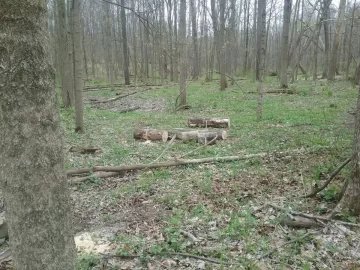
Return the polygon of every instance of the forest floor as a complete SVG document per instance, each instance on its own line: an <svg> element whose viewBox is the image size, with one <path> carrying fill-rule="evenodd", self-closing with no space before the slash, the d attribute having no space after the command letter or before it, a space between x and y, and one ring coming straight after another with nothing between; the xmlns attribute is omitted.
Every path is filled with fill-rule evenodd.
<svg viewBox="0 0 360 270"><path fill-rule="evenodd" d="M234 85L221 92L216 81L209 83L201 79L189 85L187 90L189 110L174 113L178 88L177 84L166 84L113 102L101 104L91 104L91 100L104 100L116 97L115 92L106 89L85 92L85 134L74 134L73 110L61 109L62 122L65 130L66 162L67 169L107 165L151 163L161 154L168 143L134 141L132 130L136 127L148 127L168 130L185 127L190 117L223 117L232 119L228 139L203 148L187 157L196 158L252 154L264 152L270 153L267 157L240 161L193 165L130 172L121 177L96 179L71 187L75 219L76 239L79 250L79 269L335 269L359 269L360 253L360 239L356 228L336 225L328 223L318 229L297 229L282 225L281 221L289 210L326 216L334 208L342 185L349 176L349 166L344 168L329 187L314 198L305 199L300 197L310 192L314 182L323 183L324 179L351 154L353 131L353 115L347 113L355 108L357 89L348 82L338 81L329 85L326 81L315 82L302 80L290 85L293 94L264 94L263 121L256 121L257 98L255 82L251 79L240 80ZM160 161L171 160L198 147L197 143L176 141L164 154ZM102 150L94 155L72 153L68 151L71 146L85 147L94 145ZM266 79L266 91L277 89L279 84L274 76ZM119 88L115 91L122 94L143 90L147 87L138 86L130 88ZM294 155L276 156L271 153L296 149L303 149ZM347 213L343 213L343 221L358 222ZM139 106L136 111L124 113L118 111ZM275 209L269 205L274 205L283 209ZM92 82L87 85L96 85L100 82ZM105 253L119 256L104 256Z"/></svg>

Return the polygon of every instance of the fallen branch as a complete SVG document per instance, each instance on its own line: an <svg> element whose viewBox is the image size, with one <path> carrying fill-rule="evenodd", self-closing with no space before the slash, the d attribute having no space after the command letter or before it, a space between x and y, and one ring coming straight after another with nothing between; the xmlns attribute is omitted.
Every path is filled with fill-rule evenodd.
<svg viewBox="0 0 360 270"><path fill-rule="evenodd" d="M154 88L150 88L140 91L136 91L129 93L121 95L119 95L116 97L110 99L97 101L92 101L91 104L98 104L112 102L120 99L123 98L133 95L137 94L138 93L142 93L153 89Z"/></svg>
<svg viewBox="0 0 360 270"><path fill-rule="evenodd" d="M312 197L314 196L321 191L326 188L339 172L350 162L352 158L351 157L346 160L337 168L333 171L325 183L320 187L316 187L314 188L316 189L309 194L302 197L306 198Z"/></svg>
<svg viewBox="0 0 360 270"><path fill-rule="evenodd" d="M172 144L175 139L176 139L176 135L174 135L163 151L152 163L154 163L160 159Z"/></svg>
<svg viewBox="0 0 360 270"><path fill-rule="evenodd" d="M214 136L216 137L211 140L212 141L207 142L203 145L202 145L199 147L181 156L181 158L185 158L184 157L193 153L201 149L207 147L205 146L211 145L215 140L216 142L217 136Z"/></svg>
<svg viewBox="0 0 360 270"><path fill-rule="evenodd" d="M135 107L129 108L117 111L115 112L124 113L135 111L141 108L138 106Z"/></svg>
<svg viewBox="0 0 360 270"><path fill-rule="evenodd" d="M245 160L255 158L262 158L270 155L283 156L292 154L296 154L306 151L302 149L299 149L289 151L269 153L262 153L239 156L212 157L199 159L176 159L172 161L160 163L144 164L127 165L113 166L98 166L91 168L83 168L71 170L67 171L67 176L77 175L87 173L99 171L112 172L120 172L138 170L158 168L167 167L172 167L176 166L194 164L209 163L240 160Z"/></svg>

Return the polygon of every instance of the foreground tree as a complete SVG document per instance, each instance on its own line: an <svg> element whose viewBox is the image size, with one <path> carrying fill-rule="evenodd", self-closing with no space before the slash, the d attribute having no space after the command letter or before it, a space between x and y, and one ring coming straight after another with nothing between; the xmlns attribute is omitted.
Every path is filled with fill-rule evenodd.
<svg viewBox="0 0 360 270"><path fill-rule="evenodd" d="M69 193L63 165L63 149L53 70L49 63L47 19L46 7L47 1L43 0L1 0L0 5L0 155L0 172L1 188L3 193L13 260L15 269L70 270L75 268L75 250L69 200Z"/></svg>

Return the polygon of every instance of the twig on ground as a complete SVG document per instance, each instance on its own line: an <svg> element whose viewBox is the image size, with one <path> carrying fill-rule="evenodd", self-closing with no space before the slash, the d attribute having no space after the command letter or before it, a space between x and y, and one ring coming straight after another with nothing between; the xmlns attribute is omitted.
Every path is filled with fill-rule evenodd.
<svg viewBox="0 0 360 270"><path fill-rule="evenodd" d="M204 148L215 141L218 137L216 134L215 138L214 138L210 141L206 143L203 145L202 145L195 149L187 153L186 153L179 158L180 159L184 158L184 157L189 155L203 148Z"/></svg>
<svg viewBox="0 0 360 270"><path fill-rule="evenodd" d="M105 178L112 177L120 175L122 175L122 173L116 172L106 172L108 173L103 173L95 175L95 174L90 175L88 176L76 178L68 181L72 184L79 184L89 180L91 180L95 178Z"/></svg>
<svg viewBox="0 0 360 270"><path fill-rule="evenodd" d="M350 162L352 158L351 157L346 160L337 168L333 171L327 180L321 187L317 188L309 194L302 197L307 198L312 197L314 196L321 191L326 188L339 172Z"/></svg>
<svg viewBox="0 0 360 270"><path fill-rule="evenodd" d="M170 147L176 138L176 134L175 134L165 148L161 154L152 162L150 163L152 164L159 160L165 153Z"/></svg>

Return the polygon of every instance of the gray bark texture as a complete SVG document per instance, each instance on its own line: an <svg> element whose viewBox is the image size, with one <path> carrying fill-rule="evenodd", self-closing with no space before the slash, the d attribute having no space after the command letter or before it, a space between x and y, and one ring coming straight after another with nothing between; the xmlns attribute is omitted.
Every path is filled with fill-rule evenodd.
<svg viewBox="0 0 360 270"><path fill-rule="evenodd" d="M4 200L14 267L18 270L65 270L75 269L75 249L72 226L69 192L63 166L63 148L54 80L54 71L49 62L50 58L48 45L49 39L47 25L46 0L1 0L0 5L0 148L0 179Z"/></svg>

